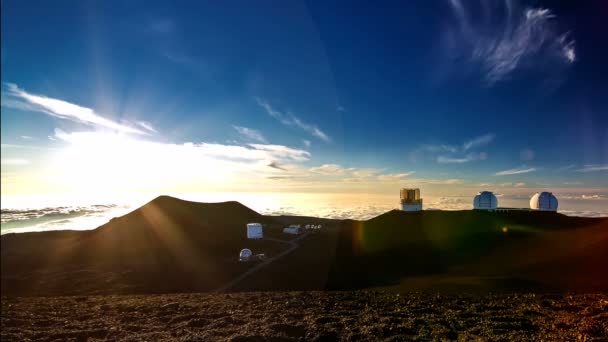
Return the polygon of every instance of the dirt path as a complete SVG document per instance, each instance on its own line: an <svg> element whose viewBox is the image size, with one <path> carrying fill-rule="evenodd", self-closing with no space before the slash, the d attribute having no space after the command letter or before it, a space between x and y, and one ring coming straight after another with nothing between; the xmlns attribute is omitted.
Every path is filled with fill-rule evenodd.
<svg viewBox="0 0 608 342"><path fill-rule="evenodd" d="M221 287L215 290L215 292L224 292L228 290L244 279L268 265L274 261L281 258L290 253L294 250L299 247L298 241L309 235L308 232L288 241L272 238L265 238L265 240L270 241L288 244L291 246L287 249L271 258L267 259L251 268L237 277Z"/></svg>

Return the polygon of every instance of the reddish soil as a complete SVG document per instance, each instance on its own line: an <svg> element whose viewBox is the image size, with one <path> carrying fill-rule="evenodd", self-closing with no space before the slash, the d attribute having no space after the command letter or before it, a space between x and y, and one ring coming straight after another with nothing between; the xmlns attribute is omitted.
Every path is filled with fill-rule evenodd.
<svg viewBox="0 0 608 342"><path fill-rule="evenodd" d="M493 295L445 295L420 293L398 294L386 292L355 291L351 292L259 292L220 294L176 294L156 295L2 298L1 341L110 340L147 341L170 340L190 341L195 340L225 341L378 340L520 340L606 340L608 336L608 295L593 294L581 295L549 295L527 294Z"/></svg>

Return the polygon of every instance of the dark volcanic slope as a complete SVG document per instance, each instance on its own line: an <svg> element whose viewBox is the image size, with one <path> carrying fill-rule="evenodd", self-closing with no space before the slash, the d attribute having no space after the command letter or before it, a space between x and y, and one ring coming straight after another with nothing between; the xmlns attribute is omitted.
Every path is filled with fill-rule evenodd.
<svg viewBox="0 0 608 342"><path fill-rule="evenodd" d="M293 251L235 284L232 290L334 290L388 287L400 290L497 290L608 291L608 272L603 271L608 263L608 220L570 217L554 213L528 212L506 214L478 211L428 211L413 213L392 211L364 222L348 220L341 221L289 216L275 217L261 215L237 202L213 203L196 203L163 196L122 217L116 218L93 231L10 234L2 236L2 295L43 295L66 294L189 292L216 290L256 264L239 263L236 258L240 248L248 247L271 258L294 246L281 241L287 239L280 231L288 223L324 223L323 231L303 237ZM245 224L249 222L264 222L264 241L246 240Z"/></svg>
<svg viewBox="0 0 608 342"><path fill-rule="evenodd" d="M207 204L184 201L169 197L161 196L138 209L122 217L114 219L93 231L10 234L2 236L2 293L40 294L150 292L201 290L209 290L217 287L243 271L246 266L236 262L235 256L244 245L273 254L283 249L284 245L269 241L250 242L246 240L244 229L246 222L260 222L268 224L267 236L280 236L279 227L273 228L273 219L265 217L236 202Z"/></svg>
<svg viewBox="0 0 608 342"><path fill-rule="evenodd" d="M38 340L42 341L99 339L104 340L157 341L162 340L197 341L332 341L337 340L360 341L379 340L402 341L420 340L547 341L605 341L608 335L608 297L604 295L545 295L523 294L474 296L464 295L438 295L418 293L403 295L362 291L356 292L306 292L278 293L206 294L24 298L2 298L1 340L10 341Z"/></svg>
<svg viewBox="0 0 608 342"><path fill-rule="evenodd" d="M444 211L412 212L392 211L365 222L344 220L336 230L329 229L310 237L288 257L277 261L270 267L258 272L234 288L241 291L290 289L295 290L331 289L335 290L386 287L401 291L430 290L455 292L466 291L608 291L608 272L604 271L608 261L608 220L570 217L554 213L525 213L505 214L477 211Z"/></svg>

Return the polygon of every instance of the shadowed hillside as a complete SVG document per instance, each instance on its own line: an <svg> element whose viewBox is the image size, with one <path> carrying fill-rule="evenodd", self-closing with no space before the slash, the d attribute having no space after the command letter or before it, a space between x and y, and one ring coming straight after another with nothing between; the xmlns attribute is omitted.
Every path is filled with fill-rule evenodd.
<svg viewBox="0 0 608 342"><path fill-rule="evenodd" d="M357 289L379 287L406 289L417 283L416 289L433 288L464 279L480 279L484 289L512 288L566 290L608 290L608 277L601 266L608 263L608 219L570 217L555 213L534 212L499 213L480 211L433 211L413 212L391 211L367 221L334 220L287 216L263 216L237 202L198 203L162 196L131 212L91 231L62 231L2 235L2 295L21 294L25 295L95 293L132 293L206 291L219 288L255 265L236 261L238 252L244 246L272 258L289 248L294 249L236 284L231 290ZM287 223L324 223L321 232L305 236L294 246L281 241L290 240L280 231ZM249 222L264 223L264 241L247 241L245 225ZM478 289L464 285L464 289Z"/></svg>
<svg viewBox="0 0 608 342"><path fill-rule="evenodd" d="M608 264L608 220L601 219L570 217L556 213L534 212L499 213L482 211L438 211L406 212L394 210L364 222L348 220L342 221L337 230L328 230L311 238L288 258L279 261L272 267L258 273L240 286L239 290L289 289L356 289L386 287L398 289L470 290L608 290L608 276L601 265ZM289 272L294 269L316 270L314 272ZM267 279L277 279L270 285ZM277 274L288 274L281 278Z"/></svg>
<svg viewBox="0 0 608 342"><path fill-rule="evenodd" d="M236 202L214 203L197 203L161 196L125 216L117 218L94 230L78 232L51 232L2 235L2 282L3 294L14 291L26 293L96 292L146 292L195 290L209 290L215 288L242 271L244 266L234 261L238 251L245 246L271 254L283 249L282 245L269 241L247 241L243 230L247 222L259 222L268 224L267 236L279 236L280 227L273 228L273 218L267 218Z"/></svg>

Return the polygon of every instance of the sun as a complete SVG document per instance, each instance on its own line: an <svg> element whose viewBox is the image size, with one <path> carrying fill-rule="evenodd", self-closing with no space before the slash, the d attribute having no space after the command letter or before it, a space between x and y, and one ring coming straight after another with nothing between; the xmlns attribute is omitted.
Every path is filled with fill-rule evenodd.
<svg viewBox="0 0 608 342"><path fill-rule="evenodd" d="M78 192L112 192L129 190L133 191L178 190L212 182L216 184L229 183L231 179L229 164L202 155L196 146L159 143L136 138L123 134L92 132L80 132L68 134L58 134L59 138L69 144L54 155L48 175L55 181L65 185L69 189Z"/></svg>

